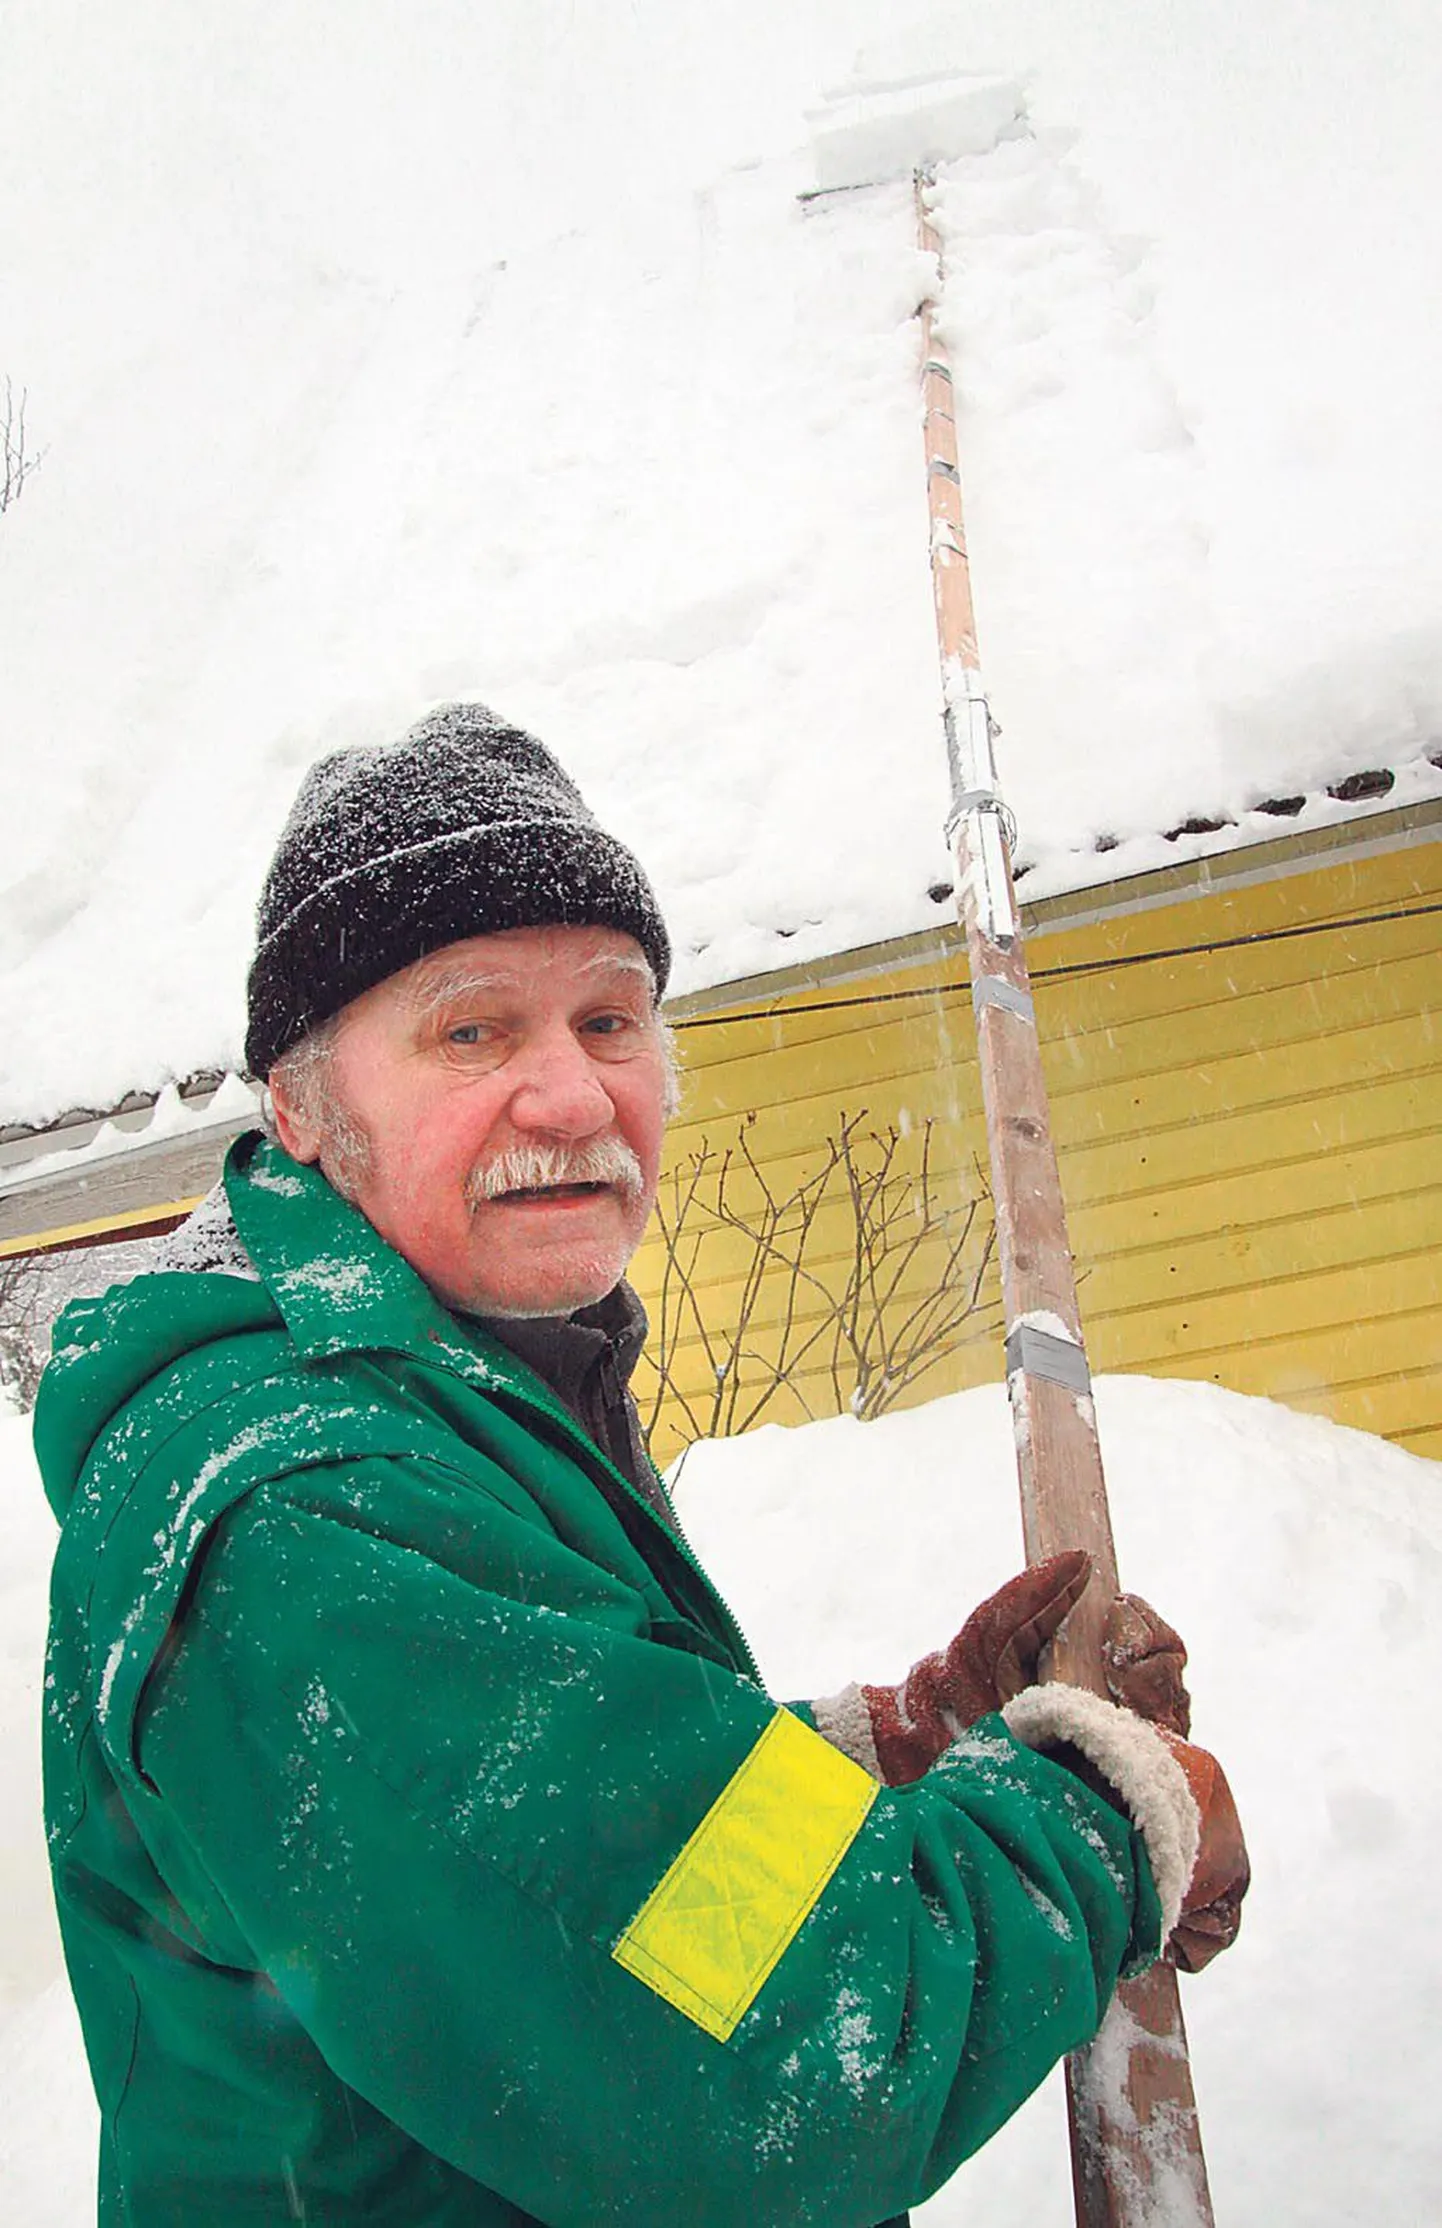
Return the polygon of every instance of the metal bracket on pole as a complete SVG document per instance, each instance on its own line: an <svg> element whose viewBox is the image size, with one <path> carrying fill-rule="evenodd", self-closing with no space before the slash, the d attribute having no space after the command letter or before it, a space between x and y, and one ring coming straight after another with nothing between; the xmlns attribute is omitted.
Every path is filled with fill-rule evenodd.
<svg viewBox="0 0 1442 2228"><path fill-rule="evenodd" d="M949 658L944 674L945 697L943 718L954 803L947 824L948 839L954 842L957 826L969 817L974 823L966 838L966 850L975 852L975 888L981 927L991 941L1004 946L1016 941L1018 922L1006 857L1006 833L1001 822L1010 817L998 791L993 746L995 729L980 671Z"/></svg>
<svg viewBox="0 0 1442 2228"><path fill-rule="evenodd" d="M957 866L976 894L976 915L984 937L995 945L1014 945L1019 927L1011 877L1007 870L1007 839L1002 821L1012 818L988 776L992 771L992 738L985 696L972 705L972 720L968 720L964 743L952 705L943 714L956 801L947 821L947 840L958 853ZM956 832L967 819L971 822L963 845L956 842Z"/></svg>

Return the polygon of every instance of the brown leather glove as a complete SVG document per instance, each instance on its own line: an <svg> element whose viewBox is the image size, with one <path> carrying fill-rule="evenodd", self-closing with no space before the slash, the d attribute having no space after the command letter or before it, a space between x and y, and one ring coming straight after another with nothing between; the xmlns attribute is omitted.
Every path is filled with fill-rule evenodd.
<svg viewBox="0 0 1442 2228"><path fill-rule="evenodd" d="M871 1737L884 1781L892 1786L911 1782L923 1775L966 1726L999 1707L1037 1679L1041 1654L1089 1583L1092 1565L1087 1553L1074 1549L1021 1572L975 1610L950 1646L919 1661L896 1687L862 1686L858 1691L870 1719Z"/></svg>
<svg viewBox="0 0 1442 2228"><path fill-rule="evenodd" d="M1241 1903L1250 1882L1249 1862L1235 1804L1223 1771L1213 1756L1189 1743L1191 1708L1183 1677L1187 1651L1174 1629L1141 1597L1123 1594L1112 1605L1104 1631L1103 1658L1112 1698L1156 1726L1185 1773L1200 1815L1201 1839L1197 1862L1183 1900L1181 1917L1167 1944L1167 1960L1187 1972L1197 1972L1237 1938Z"/></svg>
<svg viewBox="0 0 1442 2228"><path fill-rule="evenodd" d="M1183 1676L1188 1654L1178 1634L1142 1597L1123 1593L1111 1604L1103 1635L1103 1661L1111 1698L1150 1722L1186 1738L1190 1734L1191 1704Z"/></svg>
<svg viewBox="0 0 1442 2228"><path fill-rule="evenodd" d="M1200 1815L1200 1846L1191 1879L1183 1895L1181 1914L1164 1950L1167 1961L1189 1974L1199 1971L1236 1939L1240 1924L1240 1906L1250 1884L1250 1865L1235 1804L1221 1765L1209 1754L1161 1726L1156 1728L1184 1772Z"/></svg>

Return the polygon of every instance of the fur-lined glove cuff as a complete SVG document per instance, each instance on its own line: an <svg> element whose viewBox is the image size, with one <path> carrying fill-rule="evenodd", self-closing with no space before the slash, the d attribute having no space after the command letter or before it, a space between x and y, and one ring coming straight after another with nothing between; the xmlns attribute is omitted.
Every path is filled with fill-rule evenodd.
<svg viewBox="0 0 1442 2228"><path fill-rule="evenodd" d="M1041 1752L1069 1747L1079 1752L1117 1795L1142 1834L1162 1912L1164 1940L1176 1929L1196 1867L1201 1840L1201 1818L1185 1772L1167 1740L1138 1716L1080 1688L1057 1684L1029 1687L1006 1704L1001 1714L1010 1732L1021 1744Z"/></svg>

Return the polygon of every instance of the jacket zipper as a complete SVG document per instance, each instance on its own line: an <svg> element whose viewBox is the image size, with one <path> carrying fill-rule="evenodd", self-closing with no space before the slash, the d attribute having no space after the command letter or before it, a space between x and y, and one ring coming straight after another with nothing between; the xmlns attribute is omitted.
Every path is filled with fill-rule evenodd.
<svg viewBox="0 0 1442 2228"><path fill-rule="evenodd" d="M754 1683L765 1692L765 1683L745 1635L729 1605L699 1561L677 1522L672 1534L638 1490L560 1404L545 1396L538 1398L527 1385L514 1379L511 1388L525 1403L552 1421L558 1421L587 1454L601 1463L658 1532L681 1550L682 1559L696 1576L719 1611L727 1631ZM658 1468L647 1452L647 1458L669 1508L672 1504ZM509 1356L512 1368L526 1369L526 1365Z"/></svg>

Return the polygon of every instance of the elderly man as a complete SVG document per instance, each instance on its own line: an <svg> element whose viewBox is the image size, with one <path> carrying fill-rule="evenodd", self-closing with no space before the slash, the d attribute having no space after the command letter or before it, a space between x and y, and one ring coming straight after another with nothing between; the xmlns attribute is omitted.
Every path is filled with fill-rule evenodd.
<svg viewBox="0 0 1442 2228"><path fill-rule="evenodd" d="M311 772L280 842L261 903L247 1052L273 1094L275 1136L248 1135L158 1271L67 1315L36 1416L46 1486L61 1517L46 1725L47 1812L60 1913L101 2111L101 2221L136 2228L257 2228L263 2223L867 2228L929 2194L1096 2025L1117 1977L1162 1949L1197 1963L1232 1932L1245 1867L1229 1806L1184 1731L1176 1636L1134 1611L1118 1673L1160 1693L1168 1741L1128 1711L1060 1687L1017 1692L1088 1576L1079 1555L1014 1580L903 1685L779 1708L677 1527L624 1389L645 1325L622 1276L652 1205L673 1077L658 1006L670 955L649 885L540 744L477 706L448 706L391 749L339 753Z"/></svg>

